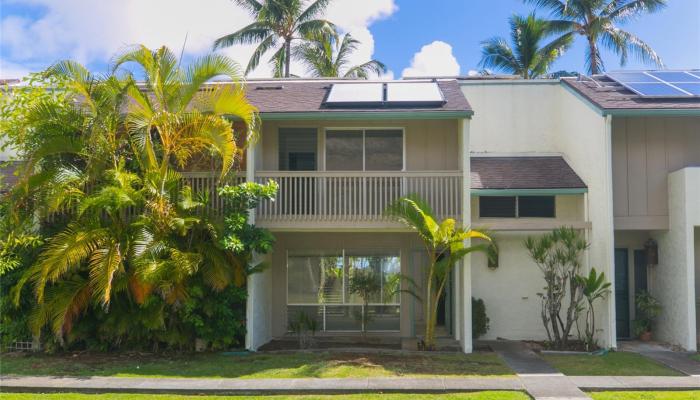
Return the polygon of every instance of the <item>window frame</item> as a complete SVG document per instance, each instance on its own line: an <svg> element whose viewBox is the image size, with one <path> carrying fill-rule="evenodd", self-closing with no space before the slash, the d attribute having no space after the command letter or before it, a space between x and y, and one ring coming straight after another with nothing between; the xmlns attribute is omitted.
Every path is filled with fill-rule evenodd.
<svg viewBox="0 0 700 400"><path fill-rule="evenodd" d="M478 207L479 213L478 218L481 219L557 219L557 195L538 195L534 194L532 195L516 195L506 196L502 195L494 196L479 196L479 202ZM481 216L481 200L486 197L515 197L515 217L501 217ZM553 215L545 217L529 216L524 217L520 216L520 197L549 197L553 198Z"/></svg>
<svg viewBox="0 0 700 400"><path fill-rule="evenodd" d="M323 128L323 144L322 148L323 156L323 171L332 172L406 172L406 131L405 127L388 126L388 127L381 126L365 127L337 127L327 127ZM382 131L384 130L395 130L401 132L402 140L402 165L400 170L374 170L368 171L366 168L366 131ZM362 170L335 170L329 171L327 168L327 135L329 131L358 131L362 132Z"/></svg>
<svg viewBox="0 0 700 400"><path fill-rule="evenodd" d="M343 264L342 293L342 303L289 303L289 263L290 251L288 248L285 253L285 313L290 307L314 307L323 308L322 327L319 331L324 332L344 333L342 332L361 332L358 330L326 330L326 307L362 307L364 310L364 304L360 303L350 303L346 297L346 289L347 273L349 268L348 257L348 253L355 254L366 252L377 252L384 255L395 254L399 261L399 275L403 271L402 252L401 248L366 248L362 249L350 248L342 248L339 250L334 249L322 250L310 250L302 249L298 250L311 255L321 256L326 255L341 255ZM399 311L399 321L402 310L401 301L403 283L400 279L399 284L398 303L375 303L371 302L366 305L369 307L379 307L383 306L394 307L398 307ZM400 332L400 325L398 330L371 330L371 332Z"/></svg>

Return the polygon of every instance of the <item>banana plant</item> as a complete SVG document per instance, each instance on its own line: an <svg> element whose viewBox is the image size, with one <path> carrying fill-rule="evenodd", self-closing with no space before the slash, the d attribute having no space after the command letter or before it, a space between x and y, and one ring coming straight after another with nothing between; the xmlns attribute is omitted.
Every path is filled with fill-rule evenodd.
<svg viewBox="0 0 700 400"><path fill-rule="evenodd" d="M587 276L578 275L577 280L582 289L582 292L587 304L585 323L584 341L588 351L592 350L596 345L594 336L596 331L595 328L595 312L594 303L595 301L606 297L610 290L611 283L606 281L605 272L598 273L595 268L592 268Z"/></svg>

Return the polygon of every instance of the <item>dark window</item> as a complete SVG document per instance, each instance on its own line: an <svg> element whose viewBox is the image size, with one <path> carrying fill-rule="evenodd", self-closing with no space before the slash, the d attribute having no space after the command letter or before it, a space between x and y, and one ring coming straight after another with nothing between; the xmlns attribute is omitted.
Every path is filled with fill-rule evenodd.
<svg viewBox="0 0 700 400"><path fill-rule="evenodd" d="M551 218L555 217L555 200L554 196L520 196L518 199L518 217L532 217Z"/></svg>
<svg viewBox="0 0 700 400"><path fill-rule="evenodd" d="M403 167L403 132L400 130L368 130L365 134L365 170L370 171L400 171Z"/></svg>
<svg viewBox="0 0 700 400"><path fill-rule="evenodd" d="M525 218L530 217L547 218L551 218L555 217L555 196L481 196L479 199L479 213L480 217L491 218L514 218L518 217Z"/></svg>
<svg viewBox="0 0 700 400"><path fill-rule="evenodd" d="M279 168L282 171L311 171L316 170L317 138L317 130L314 128L281 128L279 131Z"/></svg>
<svg viewBox="0 0 700 400"><path fill-rule="evenodd" d="M326 133L326 170L331 171L363 171L363 132L354 130L347 131L343 130L333 130Z"/></svg>
<svg viewBox="0 0 700 400"><path fill-rule="evenodd" d="M479 198L479 213L480 217L511 218L516 217L516 197L512 196L483 196Z"/></svg>

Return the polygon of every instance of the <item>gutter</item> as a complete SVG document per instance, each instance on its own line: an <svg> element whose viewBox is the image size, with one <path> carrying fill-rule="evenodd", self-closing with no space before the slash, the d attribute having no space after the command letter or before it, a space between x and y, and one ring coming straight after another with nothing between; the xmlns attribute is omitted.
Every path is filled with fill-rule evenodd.
<svg viewBox="0 0 700 400"><path fill-rule="evenodd" d="M588 192L588 188L550 188L546 189L471 189L471 194L474 196L515 196L538 195L546 196L559 195L568 195L583 194Z"/></svg>
<svg viewBox="0 0 700 400"><path fill-rule="evenodd" d="M394 119L452 119L471 118L475 112L468 110L466 111L361 111L341 112L335 111L321 112L317 111L307 112L261 112L260 116L263 121L267 120L271 121L280 120L371 120Z"/></svg>

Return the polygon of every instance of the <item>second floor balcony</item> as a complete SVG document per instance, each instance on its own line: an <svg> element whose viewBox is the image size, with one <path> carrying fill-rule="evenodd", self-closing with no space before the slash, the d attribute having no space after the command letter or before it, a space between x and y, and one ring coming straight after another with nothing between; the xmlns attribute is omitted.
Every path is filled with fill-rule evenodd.
<svg viewBox="0 0 700 400"><path fill-rule="evenodd" d="M449 172L324 172L319 171L297 172L256 172L256 182L263 183L273 179L280 185L277 199L273 202L264 202L257 210L256 221L263 226L276 227L295 226L306 222L311 229L315 226L332 227L352 227L373 226L391 224L392 220L385 213L388 206L403 196L416 195L428 202L436 216L440 218L461 218L462 175L459 171Z"/></svg>
<svg viewBox="0 0 700 400"><path fill-rule="evenodd" d="M308 229L397 228L401 226L386 215L386 208L402 196L415 195L428 202L437 218L454 218L460 220L462 211L463 179L461 171L380 172L274 171L260 171L255 173L255 182L264 183L273 180L279 184L276 200L263 202L256 211L256 223L262 227L284 229ZM215 177L210 174L188 174L186 179L195 191L209 190L213 208L221 207L220 200L214 191ZM242 183L245 179L241 176L231 179L231 183Z"/></svg>

